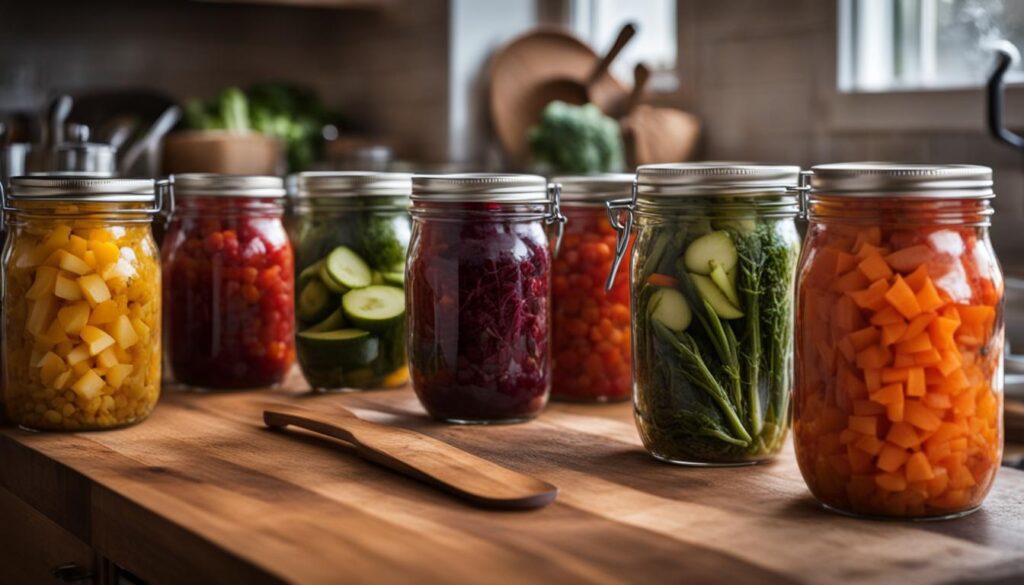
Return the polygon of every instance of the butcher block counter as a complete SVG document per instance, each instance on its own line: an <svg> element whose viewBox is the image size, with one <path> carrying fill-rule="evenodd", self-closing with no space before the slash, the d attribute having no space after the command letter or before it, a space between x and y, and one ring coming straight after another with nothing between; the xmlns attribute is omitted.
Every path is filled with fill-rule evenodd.
<svg viewBox="0 0 1024 585"><path fill-rule="evenodd" d="M630 405L553 405L536 421L519 425L487 427L446 426L428 421L410 389L318 397L286 390L204 395L167 392L148 422L128 429L90 434L39 434L4 427L0 435L0 583L37 583L66 582L97 583L646 583L1024 583L1024 472L1003 468L983 509L967 518L944 522L861 521L821 511L807 492L789 448L773 463L752 467L713 469L681 468L657 462L644 453L634 427ZM561 490L555 503L539 510L495 512L472 507L450 495L355 457L343 443L302 432L265 430L261 410L270 401L288 401L326 414L341 404L366 419L417 430L488 459L555 484Z"/></svg>

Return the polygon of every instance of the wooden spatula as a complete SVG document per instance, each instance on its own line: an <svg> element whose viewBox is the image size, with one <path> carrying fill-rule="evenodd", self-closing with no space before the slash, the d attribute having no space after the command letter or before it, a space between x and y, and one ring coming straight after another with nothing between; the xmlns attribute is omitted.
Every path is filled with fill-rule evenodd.
<svg viewBox="0 0 1024 585"><path fill-rule="evenodd" d="M358 454L365 459L447 491L477 506L495 509L529 509L542 507L553 501L557 495L557 486L511 470L466 452L446 443L413 431L362 420L349 410L340 407L338 415L328 415L301 408L281 405L264 411L264 422L269 427L277 429L293 426L341 440L353 446Z"/></svg>

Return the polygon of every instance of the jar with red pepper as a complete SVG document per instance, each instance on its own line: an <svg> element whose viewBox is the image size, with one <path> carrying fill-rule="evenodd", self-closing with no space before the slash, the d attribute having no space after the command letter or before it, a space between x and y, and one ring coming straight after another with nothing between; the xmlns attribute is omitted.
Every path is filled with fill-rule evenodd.
<svg viewBox="0 0 1024 585"><path fill-rule="evenodd" d="M168 363L177 384L197 389L234 389L273 386L280 383L294 361L293 315L294 311L293 252L282 221L285 190L280 177L185 174L172 177L176 208L163 246L165 329Z"/></svg>
<svg viewBox="0 0 1024 585"><path fill-rule="evenodd" d="M548 228L563 221L554 191L550 197L543 177L523 175L463 174L413 177L412 208L413 227L406 272L407 342L411 378L416 393L429 414L443 421L464 424L512 423L528 420L538 415L546 403L550 392L550 293L552 249L549 245Z"/></svg>
<svg viewBox="0 0 1024 585"><path fill-rule="evenodd" d="M552 180L561 187L562 209L568 219L559 257L553 262L553 321L552 326L554 363L552 397L558 400L590 402L620 401L630 398L632 390L630 334L630 302L628 274L617 274L610 290L606 291L605 283L616 248L616 232L608 222L605 201L630 197L634 176L630 174L607 174L587 176L558 177Z"/></svg>

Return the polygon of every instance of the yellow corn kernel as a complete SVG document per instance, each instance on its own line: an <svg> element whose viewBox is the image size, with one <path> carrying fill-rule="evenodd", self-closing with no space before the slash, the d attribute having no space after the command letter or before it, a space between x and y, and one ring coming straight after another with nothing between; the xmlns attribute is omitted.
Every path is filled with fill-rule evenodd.
<svg viewBox="0 0 1024 585"><path fill-rule="evenodd" d="M78 279L78 282L87 300L94 306L111 299L110 291L102 277L96 274L89 274Z"/></svg>
<svg viewBox="0 0 1024 585"><path fill-rule="evenodd" d="M110 347L115 343L115 338L111 336L101 329L95 326L87 325L81 330L80 335L81 339L87 344L91 356L95 356Z"/></svg>

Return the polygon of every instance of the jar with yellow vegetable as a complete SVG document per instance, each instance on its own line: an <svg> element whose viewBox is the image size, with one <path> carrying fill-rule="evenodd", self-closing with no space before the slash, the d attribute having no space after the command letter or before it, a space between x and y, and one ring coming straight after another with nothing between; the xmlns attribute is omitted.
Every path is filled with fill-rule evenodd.
<svg viewBox="0 0 1024 585"><path fill-rule="evenodd" d="M30 429L71 431L110 429L134 424L146 418L158 400L160 389L160 317L161 297L159 257L151 229L152 218L162 208L162 194L153 180L50 176L12 178L9 192L4 198L8 232L3 251L3 319L2 323L3 399L4 413L11 422Z"/></svg>

